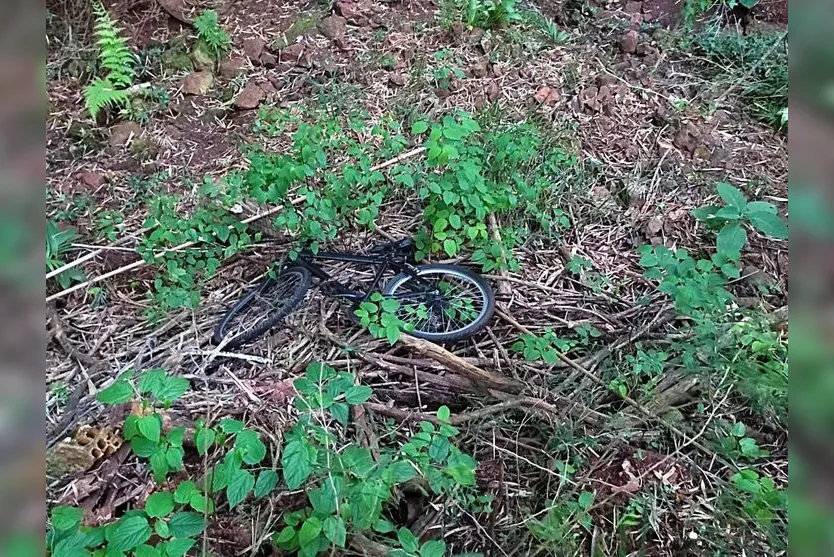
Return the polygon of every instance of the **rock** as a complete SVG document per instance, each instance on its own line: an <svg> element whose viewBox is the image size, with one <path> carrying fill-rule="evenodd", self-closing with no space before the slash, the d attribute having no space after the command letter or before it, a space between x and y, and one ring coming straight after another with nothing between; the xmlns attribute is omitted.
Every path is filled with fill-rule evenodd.
<svg viewBox="0 0 834 557"><path fill-rule="evenodd" d="M258 37L255 37L244 40L243 47L244 52L249 59L253 61L259 61L264 51L266 44L262 38Z"/></svg>
<svg viewBox="0 0 834 557"><path fill-rule="evenodd" d="M239 57L223 60L219 65L219 74L224 78L229 79L233 79L245 73L246 65L246 59Z"/></svg>
<svg viewBox="0 0 834 557"><path fill-rule="evenodd" d="M561 96L557 89L545 86L539 89L534 96L534 99L541 104L555 104L559 100Z"/></svg>
<svg viewBox="0 0 834 557"><path fill-rule="evenodd" d="M188 0L159 0L159 4L169 15L183 23L190 24L194 21L194 17L190 17L189 14L191 7L187 1Z"/></svg>
<svg viewBox="0 0 834 557"><path fill-rule="evenodd" d="M195 47L191 53L191 60L195 69L198 71L212 71L214 67L214 60L212 56L199 47Z"/></svg>
<svg viewBox="0 0 834 557"><path fill-rule="evenodd" d="M272 54L268 52L262 52L260 59L260 64L264 67L269 69L277 67L278 63L278 58Z"/></svg>
<svg viewBox="0 0 834 557"><path fill-rule="evenodd" d="M482 58L470 67L470 71L474 77L482 78L486 76L488 72L489 68L489 62L487 58Z"/></svg>
<svg viewBox="0 0 834 557"><path fill-rule="evenodd" d="M342 37L346 31L346 22L345 18L337 15L331 15L321 20L318 25L319 30L326 38L333 40Z"/></svg>
<svg viewBox="0 0 834 557"><path fill-rule="evenodd" d="M305 48L303 44L299 43L295 43L288 46L281 50L279 54L281 61L296 62L300 59L304 52Z"/></svg>
<svg viewBox="0 0 834 557"><path fill-rule="evenodd" d="M443 99L447 98L451 93L452 92L448 89L442 88L435 88L435 93L438 98Z"/></svg>
<svg viewBox="0 0 834 557"><path fill-rule="evenodd" d="M694 124L687 122L681 126L675 137L673 143L677 148L690 154L694 153L697 148L700 144L701 138L701 132Z"/></svg>
<svg viewBox="0 0 834 557"><path fill-rule="evenodd" d="M257 108L264 97L264 91L251 79L244 87L235 99L234 103L236 107L243 110L247 110Z"/></svg>
<svg viewBox="0 0 834 557"><path fill-rule="evenodd" d="M627 1L624 7L623 11L628 14L642 14L643 4L641 1Z"/></svg>
<svg viewBox="0 0 834 557"><path fill-rule="evenodd" d="M391 72L388 76L388 81L390 85L400 87L405 85L405 77L401 74Z"/></svg>
<svg viewBox="0 0 834 557"><path fill-rule="evenodd" d="M203 95L207 94L213 85L214 81L213 75L210 72L204 71L202 72L193 72L185 77L183 80L182 85L183 92L187 95Z"/></svg>
<svg viewBox="0 0 834 557"><path fill-rule="evenodd" d="M663 218L659 216L655 216L649 220L646 226L646 233L648 237L653 237L657 235L662 231L663 227Z"/></svg>
<svg viewBox="0 0 834 557"><path fill-rule="evenodd" d="M744 282L749 285L757 288L766 291L772 288L776 285L776 281L767 273L752 265L747 265L742 271L741 275Z"/></svg>
<svg viewBox="0 0 834 557"><path fill-rule="evenodd" d="M605 73L607 74L601 74L596 77L596 83L598 87L608 86L616 84L617 80L615 76Z"/></svg>
<svg viewBox="0 0 834 557"><path fill-rule="evenodd" d="M638 46L639 38L638 32L634 30L630 30L620 37L619 44L620 49L623 53L630 54L634 54Z"/></svg>
<svg viewBox="0 0 834 557"><path fill-rule="evenodd" d="M343 17L346 21L358 26L365 26L369 24L369 18L364 14L370 10L371 6L364 2L358 2L351 0L340 0L336 2L335 7L336 12Z"/></svg>
<svg viewBox="0 0 834 557"><path fill-rule="evenodd" d="M501 90L499 83L494 79L486 88L486 96L489 101L493 103L497 101L500 96Z"/></svg>
<svg viewBox="0 0 834 557"><path fill-rule="evenodd" d="M140 136L143 132L141 126L135 122L130 121L126 121L118 124L111 128L108 143L110 147L115 148L123 146L133 139Z"/></svg>
<svg viewBox="0 0 834 557"><path fill-rule="evenodd" d="M85 169L78 172L73 177L85 185L96 189L108 181L101 173Z"/></svg>

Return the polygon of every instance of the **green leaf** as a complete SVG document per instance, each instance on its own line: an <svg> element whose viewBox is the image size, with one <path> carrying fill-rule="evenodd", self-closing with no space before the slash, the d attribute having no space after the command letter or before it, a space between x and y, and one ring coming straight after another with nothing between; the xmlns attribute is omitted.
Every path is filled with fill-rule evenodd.
<svg viewBox="0 0 834 557"><path fill-rule="evenodd" d="M166 460L168 464L169 469L176 471L182 470L183 466L184 451L182 447L172 446L167 449L166 454Z"/></svg>
<svg viewBox="0 0 834 557"><path fill-rule="evenodd" d="M396 343L400 336L400 330L397 322L388 324L385 328L385 336L388 341L392 345Z"/></svg>
<svg viewBox="0 0 834 557"><path fill-rule="evenodd" d="M746 433L746 429L745 424L741 422L738 422L733 425L731 432L733 436L740 438L744 437Z"/></svg>
<svg viewBox="0 0 834 557"><path fill-rule="evenodd" d="M97 393L96 397L98 401L104 404L113 405L121 404L129 401L133 398L134 394L133 388L127 380L123 379L117 379L113 384Z"/></svg>
<svg viewBox="0 0 834 557"><path fill-rule="evenodd" d="M442 132L444 137L451 140L461 140L465 136L464 132L461 128L456 125L448 126L443 128Z"/></svg>
<svg viewBox="0 0 834 557"><path fill-rule="evenodd" d="M318 537L321 532L323 525L321 520L316 517L309 517L303 524L299 531L298 536L300 545L303 546L307 545Z"/></svg>
<svg viewBox="0 0 834 557"><path fill-rule="evenodd" d="M168 521L169 530L171 535L176 538L186 538L195 536L203 532L205 528L205 521L203 515L190 511L182 511L174 514Z"/></svg>
<svg viewBox="0 0 834 557"><path fill-rule="evenodd" d="M372 396L373 392L371 388L363 385L359 385L355 386L351 386L345 393L345 399L348 404L355 405L361 404L367 401Z"/></svg>
<svg viewBox="0 0 834 557"><path fill-rule="evenodd" d="M304 483L313 471L313 464L308 450L309 442L305 439L295 438L288 442L285 447L282 456L282 460L283 474L288 488L292 490L297 489Z"/></svg>
<svg viewBox="0 0 834 557"><path fill-rule="evenodd" d="M212 499L201 493L194 493L189 501L189 504L194 510L203 514L212 513L214 510L214 505Z"/></svg>
<svg viewBox="0 0 834 557"><path fill-rule="evenodd" d="M419 135L425 133L429 128L428 124L424 121L417 121L412 125L411 132L412 135Z"/></svg>
<svg viewBox="0 0 834 557"><path fill-rule="evenodd" d="M159 441L161 432L161 419L156 413L141 417L138 421L137 425L139 432L147 439L155 443Z"/></svg>
<svg viewBox="0 0 834 557"><path fill-rule="evenodd" d="M169 469L166 452L160 450L153 454L150 459L150 465L155 481L160 484L164 482Z"/></svg>
<svg viewBox="0 0 834 557"><path fill-rule="evenodd" d="M243 430L246 425L241 421L228 418L223 418L220 422L219 426L221 430L226 434L230 434L239 432Z"/></svg>
<svg viewBox="0 0 834 557"><path fill-rule="evenodd" d="M185 537L181 537L173 539L165 543L165 551L166 557L184 557L191 548L196 544L196 540Z"/></svg>
<svg viewBox="0 0 834 557"><path fill-rule="evenodd" d="M190 384L188 380L182 377L174 376L167 376L164 381L160 390L155 393L156 398L161 401L167 403L173 402L181 397L190 388Z"/></svg>
<svg viewBox="0 0 834 557"><path fill-rule="evenodd" d="M167 522L161 520L157 520L154 525L154 530L157 535L162 538L166 538L170 537L170 531Z"/></svg>
<svg viewBox="0 0 834 557"><path fill-rule="evenodd" d="M727 257L734 260L739 258L741 251L747 240L747 234L743 227L738 223L729 223L722 228L717 237L717 249L719 253L723 254Z"/></svg>
<svg viewBox="0 0 834 557"><path fill-rule="evenodd" d="M112 536L109 540L109 548L118 551L128 551L133 549L144 543L150 538L152 531L147 519L143 516L139 515L134 515L122 519L115 528Z"/></svg>
<svg viewBox="0 0 834 557"><path fill-rule="evenodd" d="M445 252L451 257L455 257L458 251L458 247L456 241L452 239L446 239L443 243L443 247Z"/></svg>
<svg viewBox="0 0 834 557"><path fill-rule="evenodd" d="M421 545L419 552L420 557L444 557L446 550L446 543L442 540L430 540Z"/></svg>
<svg viewBox="0 0 834 557"><path fill-rule="evenodd" d="M331 414L336 421L343 426L347 425L349 417L349 406L344 403L334 403L329 409Z"/></svg>
<svg viewBox="0 0 834 557"><path fill-rule="evenodd" d="M145 544L144 544L135 549L135 557L163 557L159 550L155 547Z"/></svg>
<svg viewBox="0 0 834 557"><path fill-rule="evenodd" d="M743 213L747 204L747 199L743 192L737 188L725 182L721 182L716 185L718 193L725 202L729 205L736 208L741 213Z"/></svg>
<svg viewBox="0 0 834 557"><path fill-rule="evenodd" d="M257 499L263 497L270 493L274 489L278 482L279 478L278 474L275 470L267 469L269 470L264 470L259 473L254 488L254 495Z"/></svg>
<svg viewBox="0 0 834 557"><path fill-rule="evenodd" d="M407 528L404 527L399 529L397 537L403 549L410 553L416 553L419 546L419 539Z"/></svg>
<svg viewBox="0 0 834 557"><path fill-rule="evenodd" d="M450 419L451 414L450 410L447 406L443 405L444 406L439 407L436 414L437 418L439 421L448 423Z"/></svg>
<svg viewBox="0 0 834 557"><path fill-rule="evenodd" d="M227 498L229 502L230 509L232 509L245 499L255 485L255 479L253 475L246 470L236 470L232 475L229 481L226 491Z"/></svg>
<svg viewBox="0 0 834 557"><path fill-rule="evenodd" d="M145 511L148 516L155 518L164 518L173 511L175 503L173 494L169 492L157 492L149 496L145 505Z"/></svg>
<svg viewBox="0 0 834 557"><path fill-rule="evenodd" d="M83 517L83 509L69 506L57 506L52 509L50 516L53 530L63 531L70 530L78 527Z"/></svg>
<svg viewBox="0 0 834 557"><path fill-rule="evenodd" d="M243 430L238 433L235 439L235 445L236 449L240 450L244 462L251 465L259 464L263 460L266 455L267 450L265 445L260 439L258 434L254 431L250 430Z"/></svg>
<svg viewBox="0 0 834 557"><path fill-rule="evenodd" d="M181 504L185 504L189 503L193 495L200 492L195 482L191 480L185 480L178 485L173 495L175 502Z"/></svg>
<svg viewBox="0 0 834 557"><path fill-rule="evenodd" d="M195 438L195 444L199 455L201 456L205 455L207 451L214 443L216 436L216 432L210 428L202 428L197 431Z"/></svg>
<svg viewBox="0 0 834 557"><path fill-rule="evenodd" d="M324 520L323 529L326 538L338 547L345 548L346 538L346 529L345 524L342 518L338 516L331 516Z"/></svg>
<svg viewBox="0 0 834 557"><path fill-rule="evenodd" d="M185 426L179 426L172 429L166 434L166 439L172 446L177 447L181 447L183 443L185 432Z"/></svg>
<svg viewBox="0 0 834 557"><path fill-rule="evenodd" d="M291 543L296 537L296 531L292 526L288 526L283 528L280 533L273 538L273 542L280 547L285 547Z"/></svg>
<svg viewBox="0 0 834 557"><path fill-rule="evenodd" d="M395 529L394 525L389 521L380 517L375 523L373 527L374 530L380 533L389 533L394 531Z"/></svg>
<svg viewBox="0 0 834 557"><path fill-rule="evenodd" d="M153 369L147 371L141 375L137 383L137 387L140 393L147 393L156 395L161 389L168 374L162 369Z"/></svg>
<svg viewBox="0 0 834 557"><path fill-rule="evenodd" d="M753 226L762 233L777 239L784 239L788 238L788 227L778 214L760 211L748 212L746 216L751 224Z"/></svg>
<svg viewBox="0 0 834 557"><path fill-rule="evenodd" d="M138 429L137 425L139 418L139 416L135 414L130 414L125 420L123 424L122 431L124 439L129 440L133 439L138 433Z"/></svg>
<svg viewBox="0 0 834 557"><path fill-rule="evenodd" d="M395 461L389 465L388 469L392 475L393 478L396 483L403 483L415 477L417 473L413 465L407 461Z"/></svg>
<svg viewBox="0 0 834 557"><path fill-rule="evenodd" d="M592 506L594 501L594 497L593 493L588 491L584 491L579 495L578 502L579 505L582 509L587 510Z"/></svg>
<svg viewBox="0 0 834 557"><path fill-rule="evenodd" d="M145 458L149 458L161 451L160 450L160 445L143 437L138 436L131 439L131 448L136 455Z"/></svg>

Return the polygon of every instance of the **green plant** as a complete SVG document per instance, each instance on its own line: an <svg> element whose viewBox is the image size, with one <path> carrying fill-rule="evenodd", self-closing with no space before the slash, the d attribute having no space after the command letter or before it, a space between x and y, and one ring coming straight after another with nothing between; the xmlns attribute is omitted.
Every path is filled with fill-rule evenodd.
<svg viewBox="0 0 834 557"><path fill-rule="evenodd" d="M436 86L441 89L450 89L452 84L452 79L462 79L465 75L463 71L456 67L442 66L433 72L433 76Z"/></svg>
<svg viewBox="0 0 834 557"><path fill-rule="evenodd" d="M559 362L558 352L565 354L577 345L576 341L562 339L555 334L552 329L546 328L542 335L526 334L520 335L519 339L511 345L511 349L517 353L521 353L526 360L531 361L543 361L549 364L553 364Z"/></svg>
<svg viewBox="0 0 834 557"><path fill-rule="evenodd" d="M437 541L420 545L410 530L396 528L385 516L386 508L396 501L395 493L416 478L423 478L431 492L444 495L452 501L462 494L468 494L474 485L475 459L461 452L451 441L460 432L449 424L450 412L445 406L437 410L439 428L428 422L419 423L420 430L398 449L381 447L376 460L369 450L354 442L338 443L334 432L347 425L351 406L366 402L373 394L371 388L355 384L354 376L319 363L308 365L305 376L294 380L297 395L294 406L303 414L286 436L282 454L283 477L289 490L304 488L309 504L301 510L284 513L283 520L286 526L274 536L273 542L284 551L296 551L303 556L320 554L331 549L345 547L349 534L373 531L380 535L396 533L396 540L388 539L389 544L400 544L399 555L439 556L444 554L445 544Z"/></svg>
<svg viewBox="0 0 834 557"><path fill-rule="evenodd" d="M399 338L401 330L408 332L413 329L413 324L402 322L399 318L400 302L392 298L385 298L380 292L374 292L367 301L361 303L354 313L360 320L363 327L367 328L375 338L385 338L393 345ZM428 315L425 307L412 308L407 306L406 311L416 311L420 319L427 319Z"/></svg>
<svg viewBox="0 0 834 557"><path fill-rule="evenodd" d="M745 469L732 475L730 481L736 491L735 495L742 503L742 508L747 515L763 526L768 527L774 520L778 513L783 513L787 508L787 496L783 489L778 488L772 479L759 473L753 469Z"/></svg>
<svg viewBox="0 0 834 557"><path fill-rule="evenodd" d="M765 457L770 454L766 451L761 449L753 438L746 436L747 429L744 423L740 422L735 422L729 429L729 434L724 437L720 441L722 447L728 456L734 461L742 458L752 461Z"/></svg>
<svg viewBox="0 0 834 557"><path fill-rule="evenodd" d="M610 278L604 275L595 269L592 261L580 256L574 256L566 263L566 269L572 274L578 278L594 292L599 293L609 287L611 283Z"/></svg>
<svg viewBox="0 0 834 557"><path fill-rule="evenodd" d="M128 47L127 40L120 35L121 30L103 6L99 3L94 3L93 8L96 18L94 29L97 40L99 66L105 71L104 76L96 78L84 90L84 94L86 106L95 121L100 110L119 107L127 109L130 102L136 61L135 57Z"/></svg>
<svg viewBox="0 0 834 557"><path fill-rule="evenodd" d="M231 39L228 33L221 28L218 22L218 15L216 11L212 10L204 10L195 20L193 24L198 36L197 48L209 52L216 61L231 49Z"/></svg>
<svg viewBox="0 0 834 557"><path fill-rule="evenodd" d="M479 27L485 29L490 29L509 25L520 20L522 16L517 9L518 0L466 0L466 7L465 20L468 25L472 27Z"/></svg>
<svg viewBox="0 0 834 557"><path fill-rule="evenodd" d="M61 230L54 221L48 220L46 223L46 242L45 246L46 260L46 271L49 272L57 269L61 267L65 264L63 258L69 250L73 241L78 237L77 233L73 229ZM73 267L62 272L55 276L55 280L62 289L66 289L74 282L80 282L85 280L85 276L78 267Z"/></svg>
<svg viewBox="0 0 834 557"><path fill-rule="evenodd" d="M547 548L561 551L576 547L582 529L589 531L593 528L593 519L588 512L595 501L593 493L586 491L579 494L576 500L569 499L550 506L550 509L542 519L534 519L527 522L527 526L531 533L544 544Z"/></svg>

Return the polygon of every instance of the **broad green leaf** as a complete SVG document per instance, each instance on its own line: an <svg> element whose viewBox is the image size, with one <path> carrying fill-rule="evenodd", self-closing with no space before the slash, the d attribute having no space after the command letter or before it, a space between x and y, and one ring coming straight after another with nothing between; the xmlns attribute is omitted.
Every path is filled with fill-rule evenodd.
<svg viewBox="0 0 834 557"><path fill-rule="evenodd" d="M189 501L191 508L200 513L205 514L214 512L214 505L212 499L201 493L194 493Z"/></svg>
<svg viewBox="0 0 834 557"><path fill-rule="evenodd" d="M205 455L207 451L214 443L216 436L216 434L214 430L210 428L202 428L197 431L195 438L195 444L199 455L201 456Z"/></svg>
<svg viewBox="0 0 834 557"><path fill-rule="evenodd" d="M161 401L167 403L173 402L180 398L190 388L190 384L188 380L182 377L174 376L167 376L164 381L159 391L155 393L156 398Z"/></svg>
<svg viewBox="0 0 834 557"><path fill-rule="evenodd" d="M446 545L443 540L430 540L421 545L419 552L420 557L445 557Z"/></svg>
<svg viewBox="0 0 834 557"><path fill-rule="evenodd" d="M389 343L393 345L399 340L400 336L400 331L398 323L389 323L385 328L385 336Z"/></svg>
<svg viewBox="0 0 834 557"><path fill-rule="evenodd" d="M52 528L59 531L64 531L77 528L83 517L83 509L75 507L62 505L54 507L50 514Z"/></svg>
<svg viewBox="0 0 834 557"><path fill-rule="evenodd" d="M389 465L388 469L392 475L393 480L397 483L403 483L415 477L417 473L413 465L407 461L395 461Z"/></svg>
<svg viewBox="0 0 834 557"><path fill-rule="evenodd" d="M334 403L329 409L331 414L336 421L343 426L347 425L349 417L349 408L347 404L343 403Z"/></svg>
<svg viewBox="0 0 834 557"><path fill-rule="evenodd" d="M404 527L399 529L397 537L403 549L410 553L415 553L418 551L419 541L417 537L407 528Z"/></svg>
<svg viewBox="0 0 834 557"><path fill-rule="evenodd" d="M182 469L183 465L184 451L182 447L177 446L173 446L168 448L166 452L166 458L168 466L171 470L178 471Z"/></svg>
<svg viewBox="0 0 834 557"><path fill-rule="evenodd" d="M112 536L109 540L109 548L119 551L128 551L133 549L144 543L150 538L152 531L147 519L143 516L138 515L134 515L122 519L118 524L115 529Z"/></svg>
<svg viewBox="0 0 834 557"><path fill-rule="evenodd" d="M749 215L753 213L762 213L777 214L777 209L775 205L771 203L762 201L754 201L747 204L745 211L745 215Z"/></svg>
<svg viewBox="0 0 834 557"><path fill-rule="evenodd" d="M289 546L297 536L296 530L292 526L288 526L283 528L280 533L273 538L273 542L280 547L285 548Z"/></svg>
<svg viewBox="0 0 834 557"><path fill-rule="evenodd" d="M173 446L177 447L181 447L183 443L185 432L185 426L179 426L170 430L166 435L166 440Z"/></svg>
<svg viewBox="0 0 834 557"><path fill-rule="evenodd" d="M465 135L464 131L456 125L444 127L442 131L444 137L454 141L463 139Z"/></svg>
<svg viewBox="0 0 834 557"><path fill-rule="evenodd" d="M125 420L122 427L124 439L129 440L133 439L138 433L138 429L137 425L139 418L139 416L135 414L130 414Z"/></svg>
<svg viewBox="0 0 834 557"><path fill-rule="evenodd" d="M778 214L760 211L750 212L746 215L749 221L757 230L766 235L778 239L784 239L788 238L788 227Z"/></svg>
<svg viewBox="0 0 834 557"><path fill-rule="evenodd" d="M244 462L251 465L259 464L263 460L266 455L267 450L265 445L260 439L258 434L252 430L243 430L238 433L235 439L235 445L236 449L240 450Z"/></svg>
<svg viewBox="0 0 834 557"><path fill-rule="evenodd" d="M138 420L137 425L139 432L146 438L155 443L159 441L161 432L161 420L158 414L152 414L142 417Z"/></svg>
<svg viewBox="0 0 834 557"><path fill-rule="evenodd" d="M170 537L170 531L167 523L163 520L157 520L154 525L154 530L157 535L162 538L166 538Z"/></svg>
<svg viewBox="0 0 834 557"><path fill-rule="evenodd" d="M148 516L155 518L163 518L173 511L175 502L173 494L169 492L157 492L149 496L145 505L145 511Z"/></svg>
<svg viewBox="0 0 834 557"><path fill-rule="evenodd" d="M352 386L345 392L345 400L348 404L355 405L364 403L372 396L373 392L371 388L363 385L355 385L357 386Z"/></svg>
<svg viewBox="0 0 834 557"><path fill-rule="evenodd" d="M310 517L304 522L299 531L298 536L300 545L303 546L307 545L318 537L321 532L323 525L321 520L316 517Z"/></svg>
<svg viewBox="0 0 834 557"><path fill-rule="evenodd" d="M185 480L178 485L173 495L175 502L181 504L187 504L191 499L193 495L200 492L200 491L195 482L191 480Z"/></svg>
<svg viewBox="0 0 834 557"><path fill-rule="evenodd" d="M719 194L726 204L736 208L739 212L743 212L747 204L747 199L743 192L737 188L725 182L721 182L715 185Z"/></svg>
<svg viewBox="0 0 834 557"><path fill-rule="evenodd" d="M282 456L282 460L283 474L288 488L292 490L297 489L304 483L313 471L313 462L310 457L310 453L308 449L309 442L305 439L296 438L289 441L285 447Z"/></svg>
<svg viewBox="0 0 834 557"><path fill-rule="evenodd" d="M447 422L448 424L451 414L450 409L444 405L437 409L436 415L438 420L442 422Z"/></svg>
<svg viewBox="0 0 834 557"><path fill-rule="evenodd" d="M446 239L443 243L443 247L445 252L451 257L455 257L458 251L458 246L455 240L450 239Z"/></svg>
<svg viewBox="0 0 834 557"><path fill-rule="evenodd" d="M181 537L173 539L165 543L165 553L166 557L184 557L192 547L196 544L196 540L185 537Z"/></svg>
<svg viewBox="0 0 834 557"><path fill-rule="evenodd" d="M113 405L121 404L129 401L133 398L134 394L133 388L127 380L123 379L117 379L113 384L97 393L96 397L98 401L104 404Z"/></svg>
<svg viewBox="0 0 834 557"><path fill-rule="evenodd" d="M733 426L731 431L733 436L740 438L745 436L746 430L745 424L741 422L736 422Z"/></svg>
<svg viewBox="0 0 834 557"><path fill-rule="evenodd" d="M338 547L345 548L346 538L346 529L345 524L342 518L338 516L330 516L323 522L323 530L326 538Z"/></svg>
<svg viewBox="0 0 834 557"><path fill-rule="evenodd" d="M154 480L161 485L165 480L169 468L167 460L167 456L165 451L158 451L152 455L150 459L150 467L154 477Z"/></svg>
<svg viewBox="0 0 834 557"><path fill-rule="evenodd" d="M243 430L245 426L243 422L229 418L223 418L220 422L219 426L223 433L230 434L239 432Z"/></svg>
<svg viewBox="0 0 834 557"><path fill-rule="evenodd" d="M135 557L162 557L162 553L155 547L151 546L147 544L144 544L135 549Z"/></svg>
<svg viewBox="0 0 834 557"><path fill-rule="evenodd" d="M579 496L578 500L578 504L579 504L581 508L586 510L590 508L593 504L594 500L594 496L592 492L587 491L583 491Z"/></svg>
<svg viewBox="0 0 834 557"><path fill-rule="evenodd" d="M174 514L168 521L169 531L174 538L186 538L195 536L203 532L205 528L205 521L203 515L189 511L182 511Z"/></svg>
<svg viewBox="0 0 834 557"><path fill-rule="evenodd" d="M742 249L746 243L747 239L747 234L743 227L738 223L729 223L722 228L717 237L717 248L718 252L729 258L734 260L739 258Z"/></svg>
<svg viewBox="0 0 834 557"><path fill-rule="evenodd" d="M424 121L417 121L412 125L411 132L412 135L419 135L425 133L429 128L428 124Z"/></svg>
<svg viewBox="0 0 834 557"><path fill-rule="evenodd" d="M262 470L258 475L254 488L254 495L257 499L263 497L272 492L278 482L279 478L278 473L274 470L269 469L267 470Z"/></svg>
<svg viewBox="0 0 834 557"><path fill-rule="evenodd" d="M131 441L131 450L138 456L145 458L149 458L160 452L160 444L151 441L141 436L136 436Z"/></svg>
<svg viewBox="0 0 834 557"><path fill-rule="evenodd" d="M380 533L389 533L395 531L395 526L389 521L380 517L375 523L373 527L374 530Z"/></svg>
<svg viewBox="0 0 834 557"><path fill-rule="evenodd" d="M253 475L246 470L236 470L232 475L229 481L226 491L227 498L229 502L230 509L232 509L245 499L252 490L255 484L255 479Z"/></svg>
<svg viewBox="0 0 834 557"><path fill-rule="evenodd" d="M141 375L137 383L137 387L140 393L148 393L156 395L156 393L160 391L167 375L166 371L162 369L153 369L147 371Z"/></svg>

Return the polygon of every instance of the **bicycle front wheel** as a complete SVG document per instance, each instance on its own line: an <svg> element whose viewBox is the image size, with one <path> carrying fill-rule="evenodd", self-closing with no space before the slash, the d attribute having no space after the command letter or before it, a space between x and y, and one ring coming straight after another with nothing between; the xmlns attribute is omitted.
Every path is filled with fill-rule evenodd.
<svg viewBox="0 0 834 557"><path fill-rule="evenodd" d="M416 268L417 277L406 274L397 275L384 288L383 294L398 301L400 305L396 315L402 322L413 328L410 332L413 336L436 342L451 342L466 338L483 328L492 317L495 309L495 299L491 289L484 279L465 268L448 265L423 265Z"/></svg>
<svg viewBox="0 0 834 557"><path fill-rule="evenodd" d="M275 326L301 303L310 287L311 277L309 270L303 267L291 267L283 270L276 278L269 277L238 301L222 318L215 329L212 340L215 345L223 344L227 348L235 348L258 338Z"/></svg>

